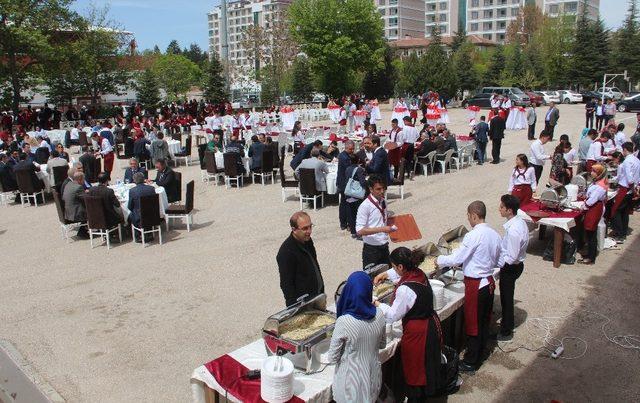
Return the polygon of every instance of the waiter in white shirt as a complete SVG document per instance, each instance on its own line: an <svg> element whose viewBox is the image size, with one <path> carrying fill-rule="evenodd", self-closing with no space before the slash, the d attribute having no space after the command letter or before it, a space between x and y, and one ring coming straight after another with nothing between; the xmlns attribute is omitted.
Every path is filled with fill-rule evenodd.
<svg viewBox="0 0 640 403"><path fill-rule="evenodd" d="M629 220L629 215L631 211L634 191L640 183L640 161L633 153L633 143L629 142L625 142L622 146L622 155L624 159L622 162L618 161L617 178L618 186L618 190L612 206L610 214L611 218L611 225L614 238L621 243L625 239L628 232Z"/></svg>
<svg viewBox="0 0 640 403"><path fill-rule="evenodd" d="M498 341L511 341L514 327L514 297L515 283L522 273L524 266L524 262L529 241L529 231L526 222L517 215L520 203L517 197L507 194L502 196L499 210L502 217L508 219L504 226L505 234L502 239L500 257L497 266L501 268L499 286L502 311L501 329L498 337Z"/></svg>
<svg viewBox="0 0 640 403"><path fill-rule="evenodd" d="M531 151L529 162L533 167L535 172L536 182L539 183L542 175L545 160L550 159L549 155L545 154L543 145L550 141L551 136L549 132L543 131L539 136L539 138L531 143L530 151Z"/></svg>
<svg viewBox="0 0 640 403"><path fill-rule="evenodd" d="M622 145L627 141L626 136L624 132L625 127L624 123L620 123L617 127L617 134L616 132L613 139L615 144L616 150L622 152Z"/></svg>
<svg viewBox="0 0 640 403"><path fill-rule="evenodd" d="M404 123L404 127L402 128L401 137L405 144L413 144L419 139L420 135L418 130L414 126L411 122L411 118L406 115L403 119Z"/></svg>
<svg viewBox="0 0 640 403"><path fill-rule="evenodd" d="M383 178L377 175L371 175L367 181L370 194L361 204L358 209L356 220L356 232L358 236L362 237L363 243L362 258L363 264L363 268L370 264L389 264L389 233L395 231L396 227L387 225L388 213L384 196L386 188L386 183Z"/></svg>
<svg viewBox="0 0 640 403"><path fill-rule="evenodd" d="M449 255L442 255L437 258L437 267L451 267L462 266L464 274L465 294L464 314L465 322L465 331L467 338L466 353L459 366L460 371L475 371L481 363L484 347L487 342L492 309L495 284L493 272L497 266L501 249L501 239L498 233L485 223L486 207L482 201L474 201L467 207L467 217L473 229L465 235L461 246Z"/></svg>

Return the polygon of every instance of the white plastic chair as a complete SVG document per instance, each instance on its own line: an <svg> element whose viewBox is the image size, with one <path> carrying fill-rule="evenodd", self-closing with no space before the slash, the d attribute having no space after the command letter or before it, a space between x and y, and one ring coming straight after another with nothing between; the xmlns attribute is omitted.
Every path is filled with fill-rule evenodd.
<svg viewBox="0 0 640 403"><path fill-rule="evenodd" d="M447 165L451 170L451 162L453 154L456 151L452 149L449 150L444 153L446 154L441 154L439 155L443 155L443 159L437 160L439 159L435 160L440 164L440 166L442 169L443 176L446 172Z"/></svg>

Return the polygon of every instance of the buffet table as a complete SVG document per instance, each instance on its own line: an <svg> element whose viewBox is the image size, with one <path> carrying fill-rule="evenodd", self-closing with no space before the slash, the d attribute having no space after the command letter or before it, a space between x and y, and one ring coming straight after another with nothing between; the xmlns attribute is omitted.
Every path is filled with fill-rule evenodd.
<svg viewBox="0 0 640 403"><path fill-rule="evenodd" d="M261 369L262 361L268 357L263 339L259 339L247 345L196 368L193 372L191 378L191 384L193 403L210 403L219 402L223 397L232 402L245 402L252 401L260 402L260 380L243 380L239 383L239 377L248 370ZM294 395L291 402L330 402L332 397L331 389L336 365L328 365L325 369L317 373L307 375L297 369L294 373ZM438 312L441 322L450 317L464 304L464 286L456 291L445 288L445 295L447 302ZM398 321L387 335L387 344L385 348L379 351L380 361L385 362L393 357L399 343L401 334L401 326ZM328 349L329 340L325 341ZM329 306L328 310L336 310ZM212 372L217 373L215 377Z"/></svg>

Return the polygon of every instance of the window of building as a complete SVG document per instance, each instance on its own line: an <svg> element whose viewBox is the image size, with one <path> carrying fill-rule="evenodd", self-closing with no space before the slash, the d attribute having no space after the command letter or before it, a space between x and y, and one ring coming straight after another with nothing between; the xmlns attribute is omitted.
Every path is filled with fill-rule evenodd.
<svg viewBox="0 0 640 403"><path fill-rule="evenodd" d="M391 17L393 18L389 18L389 26L397 26L398 24L398 18L396 17Z"/></svg>
<svg viewBox="0 0 640 403"><path fill-rule="evenodd" d="M472 0L471 5L471 7L479 7L479 1L481 0Z"/></svg>
<svg viewBox="0 0 640 403"><path fill-rule="evenodd" d="M483 30L488 31L486 30L491 30L493 29L493 25L492 22L484 22L483 25Z"/></svg>
<svg viewBox="0 0 640 403"><path fill-rule="evenodd" d="M493 16L493 10L484 10L483 15L483 16L485 19L492 18Z"/></svg>
<svg viewBox="0 0 640 403"><path fill-rule="evenodd" d="M498 5L504 5L508 3L508 0L498 0Z"/></svg>
<svg viewBox="0 0 640 403"><path fill-rule="evenodd" d="M448 3L446 2L440 2L440 10L447 10L448 6Z"/></svg>
<svg viewBox="0 0 640 403"><path fill-rule="evenodd" d="M520 4L520 0L512 0L512 4Z"/></svg>
<svg viewBox="0 0 640 403"><path fill-rule="evenodd" d="M474 32L478 31L478 23L471 23L470 26L470 31L472 32Z"/></svg>
<svg viewBox="0 0 640 403"><path fill-rule="evenodd" d="M578 8L578 6L577 2L570 2L564 4L564 11L568 13L573 13L577 12Z"/></svg>
<svg viewBox="0 0 640 403"><path fill-rule="evenodd" d="M385 14L386 16L386 9L379 9L380 14L384 16Z"/></svg>
<svg viewBox="0 0 640 403"><path fill-rule="evenodd" d="M551 6L550 4L548 10L550 14L558 14L559 10L559 6L556 4L552 4Z"/></svg>
<svg viewBox="0 0 640 403"><path fill-rule="evenodd" d="M492 40L492 34L488 33L484 33L486 34L483 34L483 38L485 39Z"/></svg>
<svg viewBox="0 0 640 403"><path fill-rule="evenodd" d="M391 8L390 11L390 15L397 15L398 13L398 9L394 7L395 8Z"/></svg>
<svg viewBox="0 0 640 403"><path fill-rule="evenodd" d="M498 29L506 29L506 23L507 25L506 21L498 21L497 24Z"/></svg>
<svg viewBox="0 0 640 403"><path fill-rule="evenodd" d="M436 11L436 4L427 4L427 11Z"/></svg>
<svg viewBox="0 0 640 403"><path fill-rule="evenodd" d="M441 13L439 16L439 21L442 22L447 22L447 14L445 13Z"/></svg>
<svg viewBox="0 0 640 403"><path fill-rule="evenodd" d="M497 12L498 17L506 17L507 15L507 9L505 8L501 8L503 9L498 9Z"/></svg>
<svg viewBox="0 0 640 403"><path fill-rule="evenodd" d="M471 13L471 17L469 18L474 19L478 19L479 17L479 12L477 11L472 11Z"/></svg>
<svg viewBox="0 0 640 403"><path fill-rule="evenodd" d="M520 9L518 8L512 8L511 11L511 16L513 17L517 17L519 15L520 11Z"/></svg>
<svg viewBox="0 0 640 403"><path fill-rule="evenodd" d="M505 39L505 35L504 33L500 33L496 35L497 42L498 41L504 41Z"/></svg>
<svg viewBox="0 0 640 403"><path fill-rule="evenodd" d="M494 0L484 0L484 3L483 1L484 6L490 6L494 4L493 1Z"/></svg>
<svg viewBox="0 0 640 403"><path fill-rule="evenodd" d="M426 19L428 23L432 23L435 22L435 15L431 14L433 15L430 15L426 16Z"/></svg>

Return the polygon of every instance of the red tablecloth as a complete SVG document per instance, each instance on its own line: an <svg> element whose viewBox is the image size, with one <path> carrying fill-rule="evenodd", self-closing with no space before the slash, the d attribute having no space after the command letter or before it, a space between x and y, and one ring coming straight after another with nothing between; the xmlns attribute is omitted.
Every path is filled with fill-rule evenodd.
<svg viewBox="0 0 640 403"><path fill-rule="evenodd" d="M260 379L248 380L243 377L249 370L229 355L224 355L204 365L212 375L218 384L228 391L228 394L245 403L264 403L260 395L260 390L261 386ZM288 402L297 403L302 403L303 400L295 396Z"/></svg>
<svg viewBox="0 0 640 403"><path fill-rule="evenodd" d="M532 200L527 203L520 206L520 209L526 213L538 211L543 211L549 215L543 218L572 218L574 219L582 215L584 213L581 211L557 211L546 208L540 201L536 200ZM538 217L531 217L535 223L542 218Z"/></svg>

